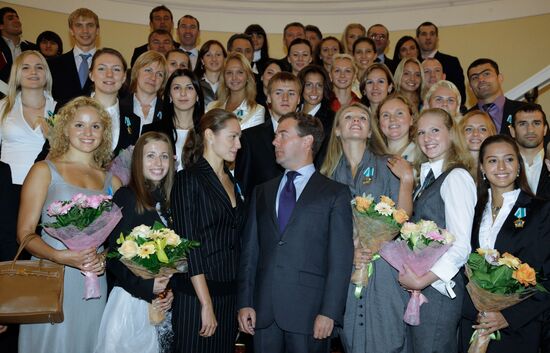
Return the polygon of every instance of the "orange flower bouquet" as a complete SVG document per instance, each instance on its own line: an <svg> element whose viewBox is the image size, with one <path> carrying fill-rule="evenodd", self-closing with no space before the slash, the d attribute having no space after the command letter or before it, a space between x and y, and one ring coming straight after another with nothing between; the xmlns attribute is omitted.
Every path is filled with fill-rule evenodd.
<svg viewBox="0 0 550 353"><path fill-rule="evenodd" d="M394 201L389 197L382 195L378 203L374 202L374 198L370 195L366 196L356 196L352 201L352 205L354 224L354 243L356 248L365 248L371 250L373 254L372 261L376 260L380 257L377 253L385 242L392 240L399 232L402 226L408 219L407 213L402 209L396 209ZM356 286L355 296L359 297L363 287L367 286L369 277L373 272L372 262L354 271L351 278L351 282Z"/></svg>
<svg viewBox="0 0 550 353"><path fill-rule="evenodd" d="M466 287L474 305L479 312L492 312L501 311L526 299L538 291L547 292L546 288L537 282L535 270L526 263L522 263L520 259L508 253L501 255L495 249L477 249L476 253L470 254L466 267L466 272L469 282ZM500 331L488 336L483 335L477 330L473 333L468 353L485 353L487 349L491 339L500 340Z"/></svg>

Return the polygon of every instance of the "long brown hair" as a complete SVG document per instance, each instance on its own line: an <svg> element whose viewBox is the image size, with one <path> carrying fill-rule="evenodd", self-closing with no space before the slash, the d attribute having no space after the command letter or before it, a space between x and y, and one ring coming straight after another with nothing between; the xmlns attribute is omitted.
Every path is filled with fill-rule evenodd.
<svg viewBox="0 0 550 353"><path fill-rule="evenodd" d="M209 129L216 133L224 128L225 128L227 120L234 119L238 121L238 119L235 114L219 108L215 108L204 114L200 120L199 124L189 131L183 150L182 160L184 164L184 168L188 168L197 162L204 152L204 135L206 130Z"/></svg>
<svg viewBox="0 0 550 353"><path fill-rule="evenodd" d="M164 142L168 145L169 165L168 173L160 182L159 188L163 198L161 204L161 208L168 209L170 204L170 194L175 175L175 166L173 148L169 137L165 134L160 132L150 131L140 136L135 145L132 156L131 173L130 181L128 187L135 193L136 199L136 213L143 214L145 210L151 211L155 209L155 201L152 194L156 186L144 177L143 169L144 147L151 142Z"/></svg>
<svg viewBox="0 0 550 353"><path fill-rule="evenodd" d="M486 138L480 147L478 163L477 180L478 180L477 187L477 202L475 210L477 215L481 215L483 212L488 201L488 191L490 187L489 181L483 179L483 175L480 167L485 156L486 150L490 145L497 143L505 143L511 146L517 158L519 167L519 174L514 183L514 189L518 188L530 196L535 198L535 196L529 185L523 163L523 159L516 143L511 137L504 135L494 135Z"/></svg>

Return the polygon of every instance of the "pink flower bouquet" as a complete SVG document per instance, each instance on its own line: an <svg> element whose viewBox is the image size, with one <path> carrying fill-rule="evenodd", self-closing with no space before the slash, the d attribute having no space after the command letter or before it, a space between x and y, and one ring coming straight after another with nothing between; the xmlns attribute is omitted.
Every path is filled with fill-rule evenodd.
<svg viewBox="0 0 550 353"><path fill-rule="evenodd" d="M72 199L67 201L55 201L48 207L47 212L48 215L55 218L55 222L44 224L44 229L48 234L64 243L69 249L78 251L89 248L100 246L108 236L122 217L121 209L113 203L110 196L104 195L95 195L89 196L79 193L72 197ZM100 298L99 281L95 273L89 272L85 272L85 288L84 299Z"/></svg>
<svg viewBox="0 0 550 353"><path fill-rule="evenodd" d="M379 253L389 264L399 271L403 268L406 263L417 276L425 275L435 263L449 248L454 240L454 236L449 233L445 230L439 228L434 222L430 221L421 220L416 223L407 222L403 225L398 239L383 246ZM415 326L420 325L420 306L429 300L419 291L412 291L411 296L404 315L404 321L410 325Z"/></svg>

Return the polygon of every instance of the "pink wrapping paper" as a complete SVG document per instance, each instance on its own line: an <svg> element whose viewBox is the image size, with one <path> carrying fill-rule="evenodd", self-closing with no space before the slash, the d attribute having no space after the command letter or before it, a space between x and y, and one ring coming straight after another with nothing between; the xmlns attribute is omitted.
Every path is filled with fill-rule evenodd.
<svg viewBox="0 0 550 353"><path fill-rule="evenodd" d="M122 217L121 209L113 203L111 210L103 212L99 217L86 228L81 231L73 225L60 228L45 227L44 229L48 234L64 243L68 249L78 251L93 247L98 247L105 241ZM85 278L85 286L84 299L100 298L100 287L97 275L91 272L84 272Z"/></svg>
<svg viewBox="0 0 550 353"><path fill-rule="evenodd" d="M404 264L407 264L418 277L426 274L439 258L450 248L451 244L443 245L438 245L434 244L418 251L412 251L408 246L406 241L398 240L386 244L380 249L379 254L394 268L401 272ZM413 326L418 326L420 323L420 306L429 301L420 291L412 291L410 300L409 301L403 318L406 323Z"/></svg>

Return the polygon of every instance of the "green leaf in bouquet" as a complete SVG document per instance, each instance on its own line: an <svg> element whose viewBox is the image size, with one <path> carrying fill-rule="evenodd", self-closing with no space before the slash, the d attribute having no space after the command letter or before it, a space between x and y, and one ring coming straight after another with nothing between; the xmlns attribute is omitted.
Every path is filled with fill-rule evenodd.
<svg viewBox="0 0 550 353"><path fill-rule="evenodd" d="M512 269L508 267L503 265L504 266L499 266L494 269L490 274L490 279L493 284L494 282L494 287L502 287L506 288L510 287L512 281L516 282L512 278L512 273L513 273Z"/></svg>
<svg viewBox="0 0 550 353"><path fill-rule="evenodd" d="M542 284L538 283L537 283L535 287L538 291L545 293L549 293L549 292Z"/></svg>
<svg viewBox="0 0 550 353"><path fill-rule="evenodd" d="M158 230L166 228L161 222L157 221L155 221L151 229L154 230Z"/></svg>
<svg viewBox="0 0 550 353"><path fill-rule="evenodd" d="M467 262L471 270L475 272L480 271L487 272L488 263L486 262L485 258L477 253L471 253L468 258L468 262Z"/></svg>

